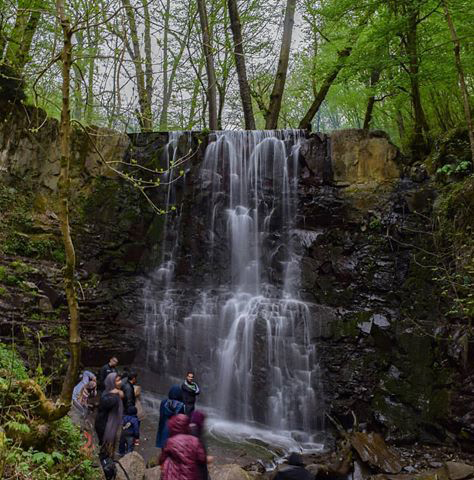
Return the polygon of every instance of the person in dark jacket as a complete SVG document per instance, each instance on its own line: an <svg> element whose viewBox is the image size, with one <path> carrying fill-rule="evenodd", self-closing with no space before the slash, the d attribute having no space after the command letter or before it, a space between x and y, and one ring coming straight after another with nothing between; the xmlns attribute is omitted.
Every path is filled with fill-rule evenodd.
<svg viewBox="0 0 474 480"><path fill-rule="evenodd" d="M163 448L165 445L169 435L168 424L169 419L175 415L185 413L185 409L181 387L178 384L170 388L168 399L164 399L160 404L160 415L156 441L156 447Z"/></svg>
<svg viewBox="0 0 474 480"><path fill-rule="evenodd" d="M137 382L137 372L132 372L128 374L127 378L123 379L121 387L124 394L123 402L124 404L124 411L126 412L131 407L135 407L136 400L134 386Z"/></svg>
<svg viewBox="0 0 474 480"><path fill-rule="evenodd" d="M301 455L293 451L290 455L287 461L287 465L282 467L274 478L274 480L314 480L315 476L306 470Z"/></svg>
<svg viewBox="0 0 474 480"><path fill-rule="evenodd" d="M117 373L116 368L118 364L118 359L114 356L109 359L111 360L101 368L97 379L98 383L97 388L100 397L105 388L105 380L110 373Z"/></svg>
<svg viewBox="0 0 474 480"><path fill-rule="evenodd" d="M189 434L189 417L183 414L179 414L172 417L169 422L169 428L170 436L163 450L159 460L161 467L161 480L196 480L200 478L200 466L207 462L206 453L199 439Z"/></svg>
<svg viewBox="0 0 474 480"><path fill-rule="evenodd" d="M200 389L198 385L194 380L194 372L188 371L185 380L181 387L183 392L183 399L185 406L185 412L187 415L191 415L195 408L196 397L200 394Z"/></svg>
<svg viewBox="0 0 474 480"><path fill-rule="evenodd" d="M112 371L105 379L105 389L101 396L95 423L95 429L99 440L99 444L102 448L101 450L107 455L112 457L115 449L115 440L118 430L122 424L123 408L123 403L122 401L123 393L120 388L121 384L121 377Z"/></svg>
<svg viewBox="0 0 474 480"><path fill-rule="evenodd" d="M130 406L123 417L123 423L119 446L119 454L124 455L133 451L134 447L140 436L140 423L137 416L137 410L135 406Z"/></svg>
<svg viewBox="0 0 474 480"><path fill-rule="evenodd" d="M208 463L212 463L213 457L207 455L206 446L204 440L204 428L206 415L202 411L196 410L191 413L189 428L190 434L198 438L206 454L207 462L199 464L199 470L200 476L195 480L209 480Z"/></svg>

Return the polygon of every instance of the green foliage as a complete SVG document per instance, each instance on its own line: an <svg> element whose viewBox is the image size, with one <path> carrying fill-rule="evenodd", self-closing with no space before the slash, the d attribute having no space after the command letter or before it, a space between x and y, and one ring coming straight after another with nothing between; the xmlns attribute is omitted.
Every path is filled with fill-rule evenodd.
<svg viewBox="0 0 474 480"><path fill-rule="evenodd" d="M13 348L0 344L0 431L6 432L6 444L0 450L0 478L6 478L48 480L92 480L100 477L98 470L93 467L91 460L83 451L84 439L78 427L73 424L68 416L49 424L49 433L46 439L39 444L32 446L22 446L21 438L28 438L35 435L36 424L41 420L36 415L35 406L19 386L18 381L32 378L40 383L42 379L35 374L29 373ZM37 373L41 376L41 371Z"/></svg>
<svg viewBox="0 0 474 480"><path fill-rule="evenodd" d="M472 174L463 181L446 186L442 194L437 201L435 213L438 223L438 229L435 236L435 244L438 251L439 264L433 267L434 277L441 290L441 294L447 301L448 307L447 314L452 317L467 321L471 324L474 317L474 184L474 177Z"/></svg>
<svg viewBox="0 0 474 480"><path fill-rule="evenodd" d="M9 377L22 380L26 380L28 377L26 369L23 363L17 354L13 349L2 344L0 344L0 381L6 382L6 379Z"/></svg>

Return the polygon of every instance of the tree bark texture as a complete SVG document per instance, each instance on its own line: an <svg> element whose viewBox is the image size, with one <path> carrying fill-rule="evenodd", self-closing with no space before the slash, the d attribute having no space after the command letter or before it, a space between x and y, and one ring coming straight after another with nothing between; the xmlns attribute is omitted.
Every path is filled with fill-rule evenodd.
<svg viewBox="0 0 474 480"><path fill-rule="evenodd" d="M265 129L276 129L278 126L278 120L282 102L287 75L293 28L296 5L296 0L288 0L285 13L284 26L282 41L278 65L272 92L270 96L269 113L266 119Z"/></svg>
<svg viewBox="0 0 474 480"><path fill-rule="evenodd" d="M448 24L452 41L454 45L454 54L456 67L458 75L459 86L463 100L463 104L466 123L467 125L471 148L472 162L474 162L474 127L472 117L472 113L470 105L468 89L466 84L464 71L461 59L461 44L453 21L449 9L447 0L443 0L443 6L446 20Z"/></svg>
<svg viewBox="0 0 474 480"><path fill-rule="evenodd" d="M79 372L80 352L79 311L74 278L76 261L74 245L72 241L69 220L69 203L70 183L69 172L71 156L70 86L71 76L72 54L72 31L69 20L65 13L64 1L56 0L57 15L60 21L63 34L63 48L61 54L62 80L62 100L61 117L59 127L60 153L60 174L58 184L60 226L65 249L66 263L64 270L64 282L69 312L69 335L70 355L67 373L64 379L60 396L60 409L69 408L72 396L72 392Z"/></svg>
<svg viewBox="0 0 474 480"><path fill-rule="evenodd" d="M197 1L202 33L203 52L206 59L206 67L208 86L207 91L207 95L209 114L209 128L212 130L218 130L217 97L217 87L213 52L207 12L205 0L197 0Z"/></svg>
<svg viewBox="0 0 474 480"><path fill-rule="evenodd" d="M253 112L251 92L250 89L247 76L245 54L244 55L243 44L242 29L238 9L237 0L228 0L228 8L233 38L235 62L238 79L240 94L244 116L245 126L246 130L255 130L255 120Z"/></svg>

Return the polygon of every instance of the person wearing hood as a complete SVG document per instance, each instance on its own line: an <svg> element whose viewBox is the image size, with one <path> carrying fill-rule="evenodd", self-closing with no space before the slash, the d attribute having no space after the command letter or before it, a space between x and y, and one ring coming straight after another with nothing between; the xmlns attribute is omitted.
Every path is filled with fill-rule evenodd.
<svg viewBox="0 0 474 480"><path fill-rule="evenodd" d="M200 466L207 462L206 453L201 443L197 437L189 434L189 417L183 414L179 414L172 417L169 421L169 438L163 450L159 460L161 467L161 480L197 480L201 478L200 473Z"/></svg>
<svg viewBox="0 0 474 480"><path fill-rule="evenodd" d="M200 389L198 385L194 380L194 372L190 371L186 373L186 378L184 382L181 387L183 392L183 399L185 406L185 412L187 415L191 415L195 408L196 397L200 394Z"/></svg>
<svg viewBox="0 0 474 480"><path fill-rule="evenodd" d="M113 372L108 374L104 382L104 391L101 396L95 423L95 428L103 454L112 457L115 450L115 442L118 431L122 424L123 410L123 393L121 390L121 378L117 373Z"/></svg>
<svg viewBox="0 0 474 480"><path fill-rule="evenodd" d="M163 400L160 404L160 415L156 441L156 447L163 448L165 445L169 435L168 424L169 419L175 415L185 413L185 406L183 402L183 396L181 388L179 385L174 385L170 390L168 394L168 398Z"/></svg>
<svg viewBox="0 0 474 480"><path fill-rule="evenodd" d="M206 416L202 411L196 410L191 413L190 419L189 430L191 435L195 436L199 440L207 455L205 442L204 443L204 438L205 422ZM207 462L199 465L199 470L200 476L195 480L209 480L208 464L213 462L213 456L207 456L207 460Z"/></svg>
<svg viewBox="0 0 474 480"><path fill-rule="evenodd" d="M289 455L287 462L287 465L282 467L274 478L274 480L314 480L315 477L308 471L305 468L302 457L299 453L294 452Z"/></svg>
<svg viewBox="0 0 474 480"><path fill-rule="evenodd" d="M79 383L74 387L72 395L72 399L74 407L85 417L88 412L88 402L90 397L94 397L97 393L97 383L96 376L92 372L85 370L81 375L81 379Z"/></svg>

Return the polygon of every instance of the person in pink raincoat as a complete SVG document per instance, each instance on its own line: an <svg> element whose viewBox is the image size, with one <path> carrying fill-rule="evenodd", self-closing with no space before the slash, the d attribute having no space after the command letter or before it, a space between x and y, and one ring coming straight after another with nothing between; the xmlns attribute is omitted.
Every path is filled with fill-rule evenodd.
<svg viewBox="0 0 474 480"><path fill-rule="evenodd" d="M161 476L161 480L199 480L201 476L200 466L207 461L206 453L199 439L189 433L189 417L183 414L179 414L170 418L168 425L170 435L162 451L159 462L162 470Z"/></svg>

